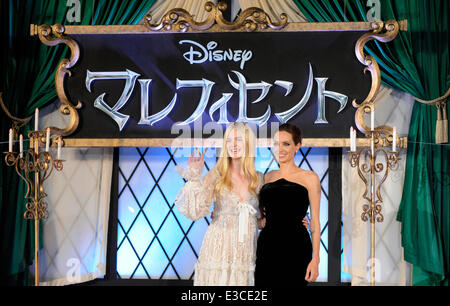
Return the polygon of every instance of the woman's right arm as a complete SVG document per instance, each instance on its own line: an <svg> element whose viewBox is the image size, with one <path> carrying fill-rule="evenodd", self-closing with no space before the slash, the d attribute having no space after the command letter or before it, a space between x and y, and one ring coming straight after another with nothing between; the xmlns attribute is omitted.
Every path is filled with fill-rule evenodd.
<svg viewBox="0 0 450 306"><path fill-rule="evenodd" d="M266 218L264 216L263 218L265 212L261 212L261 219L260 217L257 221L258 225L258 229L263 229L265 226L266 222ZM265 174L263 178L263 184L264 184L269 181L269 177L271 173L272 172L269 172Z"/></svg>
<svg viewBox="0 0 450 306"><path fill-rule="evenodd" d="M200 158L197 150L197 157L193 153L189 160L189 168L185 170L180 170L180 168L176 168L187 181L177 195L175 200L175 204L181 214L192 220L197 220L204 217L210 213L210 207L214 201L214 197L215 175L213 171L208 172L202 180L200 180L204 162L204 151Z"/></svg>

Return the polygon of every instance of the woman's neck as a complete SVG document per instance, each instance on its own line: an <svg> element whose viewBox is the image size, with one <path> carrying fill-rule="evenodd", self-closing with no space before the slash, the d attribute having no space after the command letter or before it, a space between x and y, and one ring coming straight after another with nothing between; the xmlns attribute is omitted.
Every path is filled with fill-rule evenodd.
<svg viewBox="0 0 450 306"><path fill-rule="evenodd" d="M292 173L296 170L298 170L298 168L294 162L294 160L292 160L284 163L280 163L280 167L279 172L281 176L288 175Z"/></svg>
<svg viewBox="0 0 450 306"><path fill-rule="evenodd" d="M241 158L231 159L231 172L242 175L241 170L241 166L242 160Z"/></svg>

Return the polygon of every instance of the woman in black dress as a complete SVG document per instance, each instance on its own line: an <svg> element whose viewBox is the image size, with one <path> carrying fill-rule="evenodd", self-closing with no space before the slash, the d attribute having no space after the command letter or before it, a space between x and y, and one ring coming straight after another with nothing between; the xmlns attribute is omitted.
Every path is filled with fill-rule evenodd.
<svg viewBox="0 0 450 306"><path fill-rule="evenodd" d="M261 231L258 238L256 255L255 286L302 286L317 279L318 273L320 238L320 228L319 217L321 190L320 181L318 175L312 171L302 170L294 164L294 157L301 144L301 132L299 128L290 124L282 124L274 137L274 151L280 165L280 169L271 171L264 176L264 184L259 193L259 204L263 217L260 221ZM312 241L308 232L300 221L304 218L309 204L311 208L311 220L310 229Z"/></svg>

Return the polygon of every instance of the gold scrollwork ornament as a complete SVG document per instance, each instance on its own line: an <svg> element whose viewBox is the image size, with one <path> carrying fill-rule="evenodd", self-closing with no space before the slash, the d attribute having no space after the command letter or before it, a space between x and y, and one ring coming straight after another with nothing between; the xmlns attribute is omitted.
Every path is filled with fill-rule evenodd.
<svg viewBox="0 0 450 306"><path fill-rule="evenodd" d="M352 101L352 104L357 110L355 114L355 122L359 130L364 133L368 133L370 129L364 122L364 115L367 114L375 110L375 99L380 87L381 81L380 67L373 56L364 54L364 46L370 41L375 40L386 43L393 40L398 34L401 27L405 27L405 24L400 24L394 20L385 21L378 21L371 23L372 31L361 36L358 40L355 46L355 52L356 56L361 63L366 66L364 69L365 74L368 70L371 74L372 80L372 85L369 94L363 102L357 103L356 99ZM389 135L390 142L392 142L393 127L386 126L382 126L375 127L375 131L379 132L375 143L384 143L384 141L381 137L382 134Z"/></svg>
<svg viewBox="0 0 450 306"><path fill-rule="evenodd" d="M220 2L216 5L209 1L205 3L205 10L209 13L207 19L201 22L196 22L191 14L182 8L176 8L169 11L163 16L160 23L151 25L152 15L147 15L144 22L148 29L152 31L173 31L173 27L177 32L185 32L191 29L199 31L205 31L217 25L220 30L227 31L239 30L243 28L248 32L270 29L277 30L284 28L287 24L287 14L280 14L281 23L273 23L269 16L261 9L256 7L248 8L242 12L234 22L227 21L223 16L222 12L228 7L225 3Z"/></svg>
<svg viewBox="0 0 450 306"><path fill-rule="evenodd" d="M72 134L78 126L79 120L79 116L77 110L81 108L83 104L79 101L75 106L70 102L64 90L64 80L66 75L71 76L71 72L69 69L75 65L79 58L80 54L80 50L77 42L70 37L64 34L65 30L64 26L60 24L57 24L52 26L44 25L36 26L32 24L31 31L32 35L38 35L42 43L49 46L55 46L61 44L65 44L70 48L71 54L70 59L64 58L59 64L55 76L55 86L57 95L62 104L60 108L60 112L65 115L70 115L70 120L69 125L63 129L56 127L50 127L52 134L54 133L59 134L64 136Z"/></svg>

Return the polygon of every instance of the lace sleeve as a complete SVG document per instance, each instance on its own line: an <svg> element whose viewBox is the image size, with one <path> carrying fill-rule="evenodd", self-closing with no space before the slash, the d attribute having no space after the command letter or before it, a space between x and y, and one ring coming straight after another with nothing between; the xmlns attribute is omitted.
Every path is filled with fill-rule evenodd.
<svg viewBox="0 0 450 306"><path fill-rule="evenodd" d="M200 182L200 173L194 173L188 169L184 170L179 168L177 170L184 178L188 180L176 196L175 204L181 214L192 220L197 220L209 214L211 206L214 200L214 196L215 176L213 171L208 172Z"/></svg>

